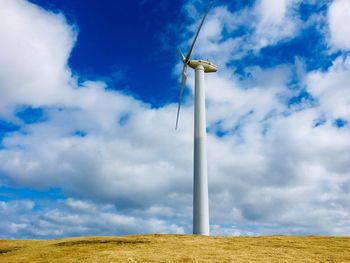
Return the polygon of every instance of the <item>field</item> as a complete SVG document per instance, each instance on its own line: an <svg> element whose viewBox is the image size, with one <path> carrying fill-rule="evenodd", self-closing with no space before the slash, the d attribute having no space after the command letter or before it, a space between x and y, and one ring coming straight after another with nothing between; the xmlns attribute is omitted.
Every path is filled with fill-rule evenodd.
<svg viewBox="0 0 350 263"><path fill-rule="evenodd" d="M24 240L0 240L0 262L32 262L111 262L350 262L350 237L305 237L283 236L248 237L209 237L186 235L136 235L121 237L87 237L60 239L42 241Z"/></svg>

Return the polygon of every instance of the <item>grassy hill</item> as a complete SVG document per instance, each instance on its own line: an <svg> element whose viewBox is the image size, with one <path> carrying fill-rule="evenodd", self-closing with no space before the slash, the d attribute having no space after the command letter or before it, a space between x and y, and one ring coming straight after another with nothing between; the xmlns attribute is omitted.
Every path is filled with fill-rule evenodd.
<svg viewBox="0 0 350 263"><path fill-rule="evenodd" d="M209 237L186 235L137 235L122 237L87 237L60 239L43 241L5 240L0 240L0 262L32 262L111 262L350 262L350 237L305 237L283 236L249 237Z"/></svg>

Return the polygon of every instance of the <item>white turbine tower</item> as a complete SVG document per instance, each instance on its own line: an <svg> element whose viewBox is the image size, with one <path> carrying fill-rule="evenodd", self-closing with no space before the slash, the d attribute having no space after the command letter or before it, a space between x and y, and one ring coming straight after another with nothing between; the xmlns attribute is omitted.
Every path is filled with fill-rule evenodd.
<svg viewBox="0 0 350 263"><path fill-rule="evenodd" d="M176 129L177 129L182 97L187 77L187 66L188 66L195 70L195 99L194 122L194 177L193 200L193 234L209 235L209 214L208 191L207 161L206 148L206 125L205 102L204 77L204 73L217 72L217 66L205 60L190 60L191 55L196 41L203 24L211 6L210 3L207 9L192 43L191 47L186 57L179 51L183 64L182 79L178 107L176 123Z"/></svg>

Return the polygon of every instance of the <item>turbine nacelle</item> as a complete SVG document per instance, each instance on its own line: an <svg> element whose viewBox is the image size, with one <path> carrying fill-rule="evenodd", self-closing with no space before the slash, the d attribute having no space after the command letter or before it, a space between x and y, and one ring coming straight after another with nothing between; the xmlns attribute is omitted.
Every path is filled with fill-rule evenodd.
<svg viewBox="0 0 350 263"><path fill-rule="evenodd" d="M188 63L188 64L192 69L196 69L199 65L202 65L205 73L210 73L217 72L217 66L214 64L206 60L190 60Z"/></svg>

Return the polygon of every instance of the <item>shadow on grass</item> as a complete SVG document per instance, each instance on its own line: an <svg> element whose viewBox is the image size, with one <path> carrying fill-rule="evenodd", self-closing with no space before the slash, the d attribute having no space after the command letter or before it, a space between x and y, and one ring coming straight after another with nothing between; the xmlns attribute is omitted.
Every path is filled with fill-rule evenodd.
<svg viewBox="0 0 350 263"><path fill-rule="evenodd" d="M84 245L103 244L115 244L119 245L128 244L139 244L150 243L150 241L136 240L80 240L76 241L71 241L61 242L53 245L56 246L73 246Z"/></svg>
<svg viewBox="0 0 350 263"><path fill-rule="evenodd" d="M15 251L19 248L15 247L13 248L0 249L0 255L5 254L10 252Z"/></svg>

